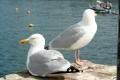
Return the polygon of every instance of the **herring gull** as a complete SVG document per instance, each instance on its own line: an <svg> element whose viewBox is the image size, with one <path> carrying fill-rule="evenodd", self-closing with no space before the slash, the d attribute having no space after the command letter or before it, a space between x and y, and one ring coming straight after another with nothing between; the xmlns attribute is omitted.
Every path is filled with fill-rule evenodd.
<svg viewBox="0 0 120 80"><path fill-rule="evenodd" d="M44 48L45 44L45 40L43 36L40 34L35 34L31 35L29 38L19 41L22 43L20 44L28 43L30 44L30 48L28 52L27 61L27 68L30 73L35 76L46 76L47 74L61 71L67 71L67 70L70 66L71 65L70 62L65 59L64 59L63 55L59 52L55 50L45 50Z"/></svg>
<svg viewBox="0 0 120 80"><path fill-rule="evenodd" d="M85 47L93 38L97 30L97 25L95 20L95 16L97 16L97 14L91 9L86 9L83 14L82 20L79 22L71 26L62 33L55 38L49 43L49 47L50 49L59 50L74 50L74 55L75 61L74 59L75 63L77 63L78 65L82 65L85 64L85 60L80 60L79 57L79 48ZM76 53L77 51L77 55L76 57Z"/></svg>

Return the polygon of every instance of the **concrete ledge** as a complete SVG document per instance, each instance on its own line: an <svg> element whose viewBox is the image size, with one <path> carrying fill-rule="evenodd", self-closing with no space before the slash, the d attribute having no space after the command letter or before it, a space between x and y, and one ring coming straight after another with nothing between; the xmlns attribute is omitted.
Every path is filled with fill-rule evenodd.
<svg viewBox="0 0 120 80"><path fill-rule="evenodd" d="M97 64L95 64L89 61L86 62L88 63L84 66L78 66L77 64L73 63L72 66L74 66L80 70L83 70L83 72L73 73L67 73L51 74L46 75L48 76L42 77L36 77L31 75L27 70L19 72L15 74L9 74L1 78L0 79L1 80L116 80L117 71L117 67L116 66L112 66Z"/></svg>

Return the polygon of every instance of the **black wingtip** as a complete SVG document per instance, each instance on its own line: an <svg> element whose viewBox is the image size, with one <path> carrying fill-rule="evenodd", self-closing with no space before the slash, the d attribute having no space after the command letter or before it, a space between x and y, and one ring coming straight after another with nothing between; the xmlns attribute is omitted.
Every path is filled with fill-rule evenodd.
<svg viewBox="0 0 120 80"><path fill-rule="evenodd" d="M45 46L45 49L48 50L49 50L49 46Z"/></svg>
<svg viewBox="0 0 120 80"><path fill-rule="evenodd" d="M83 70L79 70L73 66L71 66L66 70L68 71L60 71L52 73L52 74L56 74L65 73L74 73L79 72L83 72Z"/></svg>
<svg viewBox="0 0 120 80"><path fill-rule="evenodd" d="M74 67L75 66L71 66L67 69L67 73L72 73L79 72L83 72L83 70L80 70Z"/></svg>

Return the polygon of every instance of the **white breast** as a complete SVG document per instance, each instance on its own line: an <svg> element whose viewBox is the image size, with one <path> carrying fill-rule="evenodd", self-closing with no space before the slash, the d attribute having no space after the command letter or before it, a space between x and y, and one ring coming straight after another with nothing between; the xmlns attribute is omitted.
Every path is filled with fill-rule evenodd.
<svg viewBox="0 0 120 80"><path fill-rule="evenodd" d="M86 27L88 26L84 27L84 29L86 33L83 35L85 36L83 36L79 39L77 40L79 41L77 41L70 47L72 50L84 47L92 40L97 30L97 26L93 26L95 27L91 26Z"/></svg>

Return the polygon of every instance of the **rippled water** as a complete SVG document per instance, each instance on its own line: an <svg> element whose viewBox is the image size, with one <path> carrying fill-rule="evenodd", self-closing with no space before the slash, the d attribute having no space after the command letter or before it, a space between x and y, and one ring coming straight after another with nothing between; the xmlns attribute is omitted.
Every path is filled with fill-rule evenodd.
<svg viewBox="0 0 120 80"><path fill-rule="evenodd" d="M46 45L48 45L49 41L50 41L60 33L71 25L72 25L80 21L82 16L83 11L87 8L88 8L88 2L89 0L51 0L6 0L0 0L0 77L5 75L11 73L19 71L26 69L26 65L25 67L27 53L29 46L28 44L22 45L18 44L20 40L28 37L32 34L35 33L42 33L46 40ZM98 30L95 37L89 45L81 49L80 50L80 58L90 60L96 63L103 64L112 65L116 65L117 51L117 33L118 19L118 15L106 14L108 15L100 15L96 17L96 21L98 26ZM74 55L72 51L61 51L67 60L68 59L72 63L74 59L73 55ZM117 5L117 1L113 1L113 6L114 10L118 10ZM28 24L35 24L35 27L31 30L28 26ZM32 14L28 15L27 16L26 12L30 9L31 13ZM18 12L15 11L15 8L19 8Z"/></svg>

